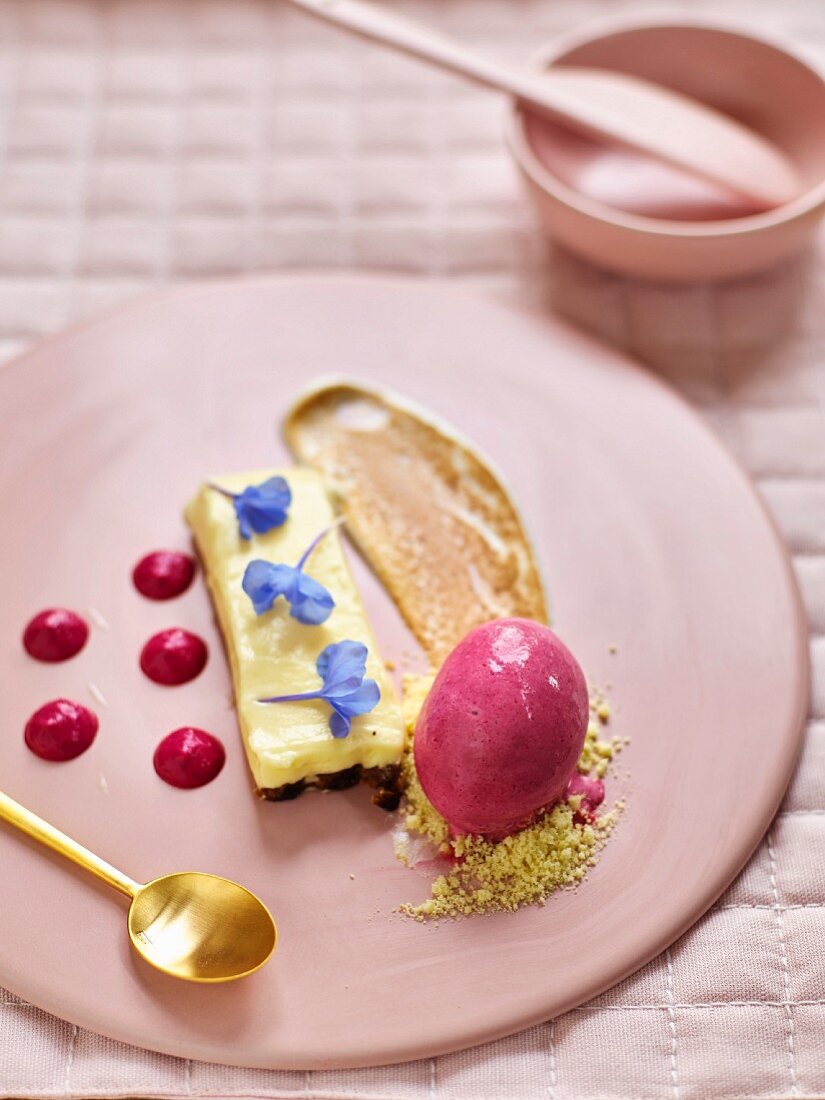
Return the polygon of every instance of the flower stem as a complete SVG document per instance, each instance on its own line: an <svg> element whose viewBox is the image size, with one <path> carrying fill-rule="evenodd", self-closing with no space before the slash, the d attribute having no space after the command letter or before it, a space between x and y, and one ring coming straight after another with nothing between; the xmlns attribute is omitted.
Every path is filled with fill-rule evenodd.
<svg viewBox="0 0 825 1100"><path fill-rule="evenodd" d="M340 517L319 533L312 541L301 557L296 566L297 571L301 571L312 553L322 539L328 535L333 530L341 526L345 521L344 517Z"/></svg>
<svg viewBox="0 0 825 1100"><path fill-rule="evenodd" d="M217 492L226 497L234 500L236 494L220 486L213 482L207 482L206 485Z"/></svg>
<svg viewBox="0 0 825 1100"><path fill-rule="evenodd" d="M265 704L284 702L301 701L311 700L321 698L321 692L311 691L309 692L258 699L257 702Z"/></svg>

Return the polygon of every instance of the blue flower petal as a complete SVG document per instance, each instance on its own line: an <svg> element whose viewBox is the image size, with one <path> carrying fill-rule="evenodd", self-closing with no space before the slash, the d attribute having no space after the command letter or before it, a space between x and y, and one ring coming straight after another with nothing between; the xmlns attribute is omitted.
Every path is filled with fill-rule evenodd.
<svg viewBox="0 0 825 1100"><path fill-rule="evenodd" d="M341 697L358 688L363 681L366 669L367 647L362 643L345 640L327 646L318 657L316 664L317 671L324 682L322 693L327 698Z"/></svg>
<svg viewBox="0 0 825 1100"><path fill-rule="evenodd" d="M374 709L380 699L380 690L375 680L365 679L360 685L347 694L336 697L331 697L325 692L321 692L321 697L327 701L331 707L333 712L329 720L330 729L334 737L341 738L349 735L352 718L365 714Z"/></svg>
<svg viewBox="0 0 825 1100"><path fill-rule="evenodd" d="M252 601L257 614L264 614L270 610L279 596L283 596L290 605L290 615L305 625L319 625L327 620L335 607L335 601L325 586L303 572L303 566L312 550L323 537L330 532L328 528L317 537L295 567L284 564L271 563L258 559L248 564L241 585Z"/></svg>
<svg viewBox="0 0 825 1100"><path fill-rule="evenodd" d="M253 532L263 534L281 525L286 521L288 509L291 503L292 495L288 484L284 478L277 476L271 478L257 486L248 486L241 493L234 495L233 502L239 525L239 532L242 538L248 540Z"/></svg>
<svg viewBox="0 0 825 1100"><path fill-rule="evenodd" d="M319 625L327 620L335 606L334 599L326 588L314 579L301 572L296 571L295 583L293 591L289 597L291 604L290 616L307 625Z"/></svg>
<svg viewBox="0 0 825 1100"><path fill-rule="evenodd" d="M257 700L262 703L272 703L312 699L322 699L333 709L328 724L334 738L345 738L350 733L351 718L365 714L374 709L381 697L379 686L375 680L365 678L367 648L363 643L346 640L327 646L318 657L316 663L317 670L323 681L321 688L296 695L278 696Z"/></svg>
<svg viewBox="0 0 825 1100"><path fill-rule="evenodd" d="M372 679L365 679L359 687L345 696L332 699L325 695L335 711L350 718L368 713L375 707L380 699L380 690L376 681Z"/></svg>
<svg viewBox="0 0 825 1100"><path fill-rule="evenodd" d="M239 498L235 498L233 501L238 521L240 537L245 540L249 540L252 535L252 530L243 506L239 502Z"/></svg>
<svg viewBox="0 0 825 1100"><path fill-rule="evenodd" d="M353 661L342 664L338 670L336 680L325 680L322 692L325 697L329 699L343 698L359 688L363 680L365 670L363 666Z"/></svg>
<svg viewBox="0 0 825 1100"><path fill-rule="evenodd" d="M289 566L274 564L256 558L247 565L242 582L243 591L251 598L256 615L261 615L271 610L277 598L282 596L291 601L299 578L296 570Z"/></svg>
<svg viewBox="0 0 825 1100"><path fill-rule="evenodd" d="M292 495L290 487L286 479L280 476L273 476L259 485L248 487L252 494L254 499L258 504L275 508L285 511L289 508L292 500Z"/></svg>
<svg viewBox="0 0 825 1100"><path fill-rule="evenodd" d="M330 730L334 738L339 739L346 738L349 734L352 720L334 710L329 719L329 724Z"/></svg>

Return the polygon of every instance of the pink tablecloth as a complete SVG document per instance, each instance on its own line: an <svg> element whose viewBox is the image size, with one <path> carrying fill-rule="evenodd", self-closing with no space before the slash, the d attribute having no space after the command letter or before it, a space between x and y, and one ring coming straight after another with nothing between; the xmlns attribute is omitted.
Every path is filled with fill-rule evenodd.
<svg viewBox="0 0 825 1100"><path fill-rule="evenodd" d="M511 297L544 301L646 360L700 407L755 477L791 547L810 616L815 691L805 754L782 811L751 865L704 920L660 958L610 993L556 1021L482 1048L403 1066L341 1073L262 1073L180 1061L109 1043L0 992L0 1094L4 1096L215 1096L412 1098L679 1098L825 1095L825 424L825 299L821 259L720 288L663 289L606 277L564 256L550 256L521 200L498 137L499 106L481 93L345 39L269 0L0 0L0 353L7 358L47 332L157 285L201 276L298 267L366 267L453 277ZM625 9L625 0L396 0L401 6L513 58L525 56L542 38L585 19ZM825 7L820 0L693 0L688 10L740 16L748 23L779 27L825 57Z"/></svg>

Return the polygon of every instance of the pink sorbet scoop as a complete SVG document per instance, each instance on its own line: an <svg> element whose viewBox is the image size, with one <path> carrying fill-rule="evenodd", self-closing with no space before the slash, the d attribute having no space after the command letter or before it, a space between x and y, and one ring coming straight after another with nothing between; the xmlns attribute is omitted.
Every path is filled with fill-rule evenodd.
<svg viewBox="0 0 825 1100"><path fill-rule="evenodd" d="M562 797L582 749L588 723L589 702L586 681L576 658L549 628L527 619L499 619L473 629L453 650L443 664L424 703L415 729L414 754L418 777L428 798L457 834L474 834L497 840L529 824L537 813Z"/></svg>

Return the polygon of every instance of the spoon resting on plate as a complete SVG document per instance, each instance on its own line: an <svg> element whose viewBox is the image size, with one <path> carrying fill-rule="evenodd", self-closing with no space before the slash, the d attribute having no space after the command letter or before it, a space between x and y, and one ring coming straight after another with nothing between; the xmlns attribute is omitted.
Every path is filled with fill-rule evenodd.
<svg viewBox="0 0 825 1100"><path fill-rule="evenodd" d="M744 213L773 208L795 199L803 189L792 163L779 148L743 124L705 104L664 87L622 72L562 65L542 73L507 66L483 57L429 29L364 0L290 0L296 7L366 38L376 41L489 88L508 93L530 109L587 137L631 148L699 178L720 185L745 201Z"/></svg>
<svg viewBox="0 0 825 1100"><path fill-rule="evenodd" d="M267 908L254 894L234 882L217 876L195 872L168 875L141 886L0 791L0 818L77 864L129 898L128 931L133 947L146 962L170 976L199 983L225 982L247 976L264 965L275 949L277 934L275 923Z"/></svg>

